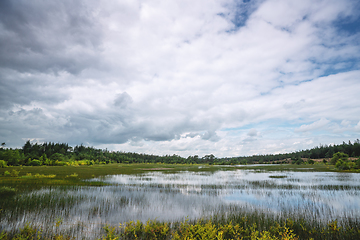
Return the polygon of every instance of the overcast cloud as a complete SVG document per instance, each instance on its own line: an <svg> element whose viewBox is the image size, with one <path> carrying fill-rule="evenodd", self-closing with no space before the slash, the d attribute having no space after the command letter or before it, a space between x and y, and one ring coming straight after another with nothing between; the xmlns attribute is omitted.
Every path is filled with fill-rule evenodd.
<svg viewBox="0 0 360 240"><path fill-rule="evenodd" d="M177 154L183 156L213 154L218 157L288 152L309 148L323 144L337 144L360 138L360 3L356 0L309 0L297 1L281 0L213 1L163 0L81 1L1 0L0 8L0 140L10 147L20 147L29 139L34 142L66 142L73 146L80 144L115 150L157 154Z"/></svg>

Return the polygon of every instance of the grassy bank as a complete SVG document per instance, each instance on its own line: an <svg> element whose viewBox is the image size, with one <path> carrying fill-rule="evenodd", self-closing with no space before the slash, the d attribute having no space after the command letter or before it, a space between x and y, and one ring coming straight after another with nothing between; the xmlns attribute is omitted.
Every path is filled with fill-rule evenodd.
<svg viewBox="0 0 360 240"><path fill-rule="evenodd" d="M221 217L208 220L199 220L195 222L186 221L182 222L169 223L159 222L155 220L150 220L145 223L131 221L115 226L104 225L102 231L103 233L101 239L105 240L126 239L145 239L149 240L156 239L215 239L219 240L226 239L272 240L318 239L345 239L360 239L359 222L349 222L348 226L344 227L339 227L337 221L331 222L324 226L301 220L281 219L264 218L261 214L253 214L250 216L241 216L235 214L225 219ZM55 225L51 233L43 234L43 229L34 227L29 224L15 232L7 232L3 231L0 235L0 240L17 239L76 239L63 233L58 229L61 225L61 219ZM94 239L89 236L88 239Z"/></svg>

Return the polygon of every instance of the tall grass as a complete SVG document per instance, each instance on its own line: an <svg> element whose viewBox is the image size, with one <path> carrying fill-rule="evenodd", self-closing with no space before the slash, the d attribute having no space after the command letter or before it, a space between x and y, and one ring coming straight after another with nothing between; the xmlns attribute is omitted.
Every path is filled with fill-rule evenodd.
<svg viewBox="0 0 360 240"><path fill-rule="evenodd" d="M340 227L336 221L330 222L324 226L315 225L304 220L278 219L265 218L260 214L254 214L250 216L235 215L230 218L223 219L202 219L195 221L187 221L170 223L153 220L149 220L145 223L138 221L130 221L117 226L103 225L100 232L100 236L87 236L87 239L145 239L149 240L154 239L173 239L177 240L188 239L215 239L219 240L226 239L245 239L258 240L262 239L271 240L320 239L336 240L341 239L360 239L359 222L354 222L350 225L345 227ZM61 232L58 228L61 224L59 220L52 231L44 231L44 229L28 224L14 232L9 232L3 231L0 235L0 239L6 240L9 239L77 239L68 233Z"/></svg>

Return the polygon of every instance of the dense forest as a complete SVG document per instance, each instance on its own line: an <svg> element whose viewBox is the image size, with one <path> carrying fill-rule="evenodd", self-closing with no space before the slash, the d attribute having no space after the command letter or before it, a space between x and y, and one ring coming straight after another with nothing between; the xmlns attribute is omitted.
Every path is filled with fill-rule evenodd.
<svg viewBox="0 0 360 240"><path fill-rule="evenodd" d="M360 157L360 142L358 138L353 144L351 141L337 145L321 145L314 148L290 153L277 154L257 155L240 157L222 158L218 158L211 154L200 157L196 155L185 158L175 155L168 155L162 156L116 151L109 151L81 145L72 147L65 143L32 143L28 140L21 149L16 149L6 148L4 142L0 150L0 164L15 165L31 165L35 166L44 165L86 165L116 163L157 163L180 164L202 163L211 164L240 164L263 163L281 163L298 161L304 158L309 159L313 159L332 158L334 153L341 152L346 154L351 157Z"/></svg>

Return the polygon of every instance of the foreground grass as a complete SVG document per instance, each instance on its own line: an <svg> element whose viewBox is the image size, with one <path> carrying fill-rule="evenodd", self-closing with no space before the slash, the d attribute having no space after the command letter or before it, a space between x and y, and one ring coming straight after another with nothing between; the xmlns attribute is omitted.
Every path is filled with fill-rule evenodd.
<svg viewBox="0 0 360 240"><path fill-rule="evenodd" d="M191 222L187 221L174 223L165 223L154 220L150 220L145 223L131 221L120 225L117 227L106 225L103 228L103 234L100 239L104 240L127 239L145 239L149 240L156 239L172 239L176 240L191 239L215 239L219 240L226 239L272 240L320 239L360 239L359 223L357 222L345 227L339 227L336 221L328 223L326 226L318 226L301 220L295 221L288 219L279 221L268 219L266 223L261 226L258 223L261 216L249 217L233 216L230 220L224 221L214 218L210 220L199 220L195 222ZM0 235L0 240L17 239L17 240L24 239L76 239L60 233L57 228L61 225L61 221L57 222L52 234L43 235L43 229L34 227L29 224L15 232L9 233L3 231Z"/></svg>

